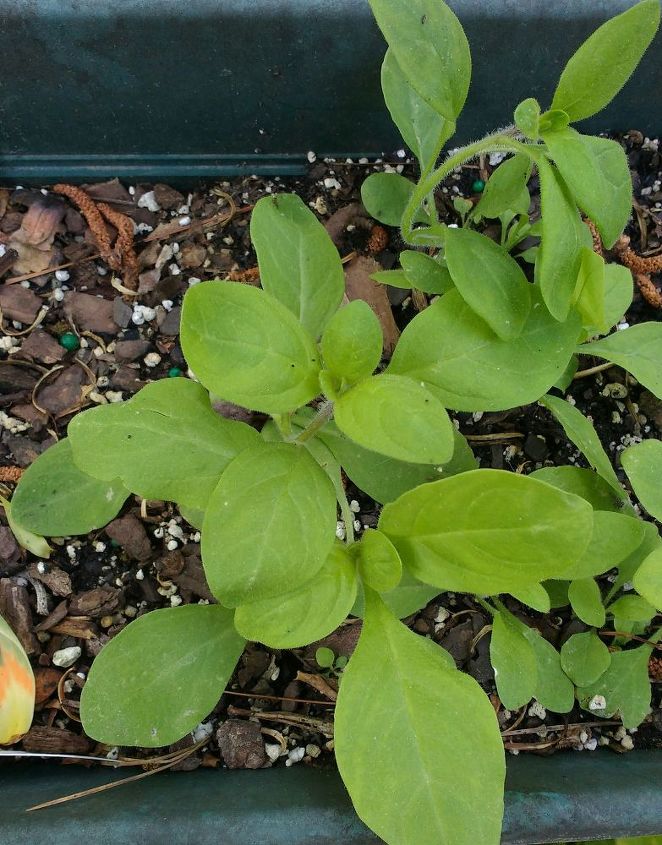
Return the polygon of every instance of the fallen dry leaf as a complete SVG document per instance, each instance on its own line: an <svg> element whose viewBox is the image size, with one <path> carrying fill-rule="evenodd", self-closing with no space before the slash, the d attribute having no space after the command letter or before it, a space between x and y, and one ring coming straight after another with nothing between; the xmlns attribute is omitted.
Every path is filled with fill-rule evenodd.
<svg viewBox="0 0 662 845"><path fill-rule="evenodd" d="M383 268L372 257L358 256L345 265L345 273L346 295L350 301L360 299L366 302L372 308L379 320L382 328L384 341L383 348L384 357L390 358L399 337L400 332L395 322L385 287L372 280L370 276Z"/></svg>

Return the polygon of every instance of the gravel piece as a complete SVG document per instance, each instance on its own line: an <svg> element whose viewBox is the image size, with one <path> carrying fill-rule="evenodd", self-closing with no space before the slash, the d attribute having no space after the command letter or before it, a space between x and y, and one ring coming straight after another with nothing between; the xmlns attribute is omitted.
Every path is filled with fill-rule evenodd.
<svg viewBox="0 0 662 845"><path fill-rule="evenodd" d="M124 550L129 558L142 562L148 560L152 554L151 544L142 523L134 515L128 514L126 516L113 520L105 529L106 534L111 540L115 540Z"/></svg>
<svg viewBox="0 0 662 845"><path fill-rule="evenodd" d="M230 719L221 725L216 732L216 737L222 757L228 768L233 769L258 769L264 767L268 759L259 725L255 722Z"/></svg>

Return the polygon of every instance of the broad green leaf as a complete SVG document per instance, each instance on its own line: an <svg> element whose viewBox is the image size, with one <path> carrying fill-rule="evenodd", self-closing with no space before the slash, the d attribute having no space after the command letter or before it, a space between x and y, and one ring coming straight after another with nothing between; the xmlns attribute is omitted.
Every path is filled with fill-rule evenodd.
<svg viewBox="0 0 662 845"><path fill-rule="evenodd" d="M387 593L397 588L402 576L402 563L397 551L389 539L380 531L368 528L363 534L360 541L356 546L359 572L364 583L372 589L380 593Z"/></svg>
<svg viewBox="0 0 662 845"><path fill-rule="evenodd" d="M339 254L324 227L301 199L296 194L273 194L260 198L251 214L250 229L251 239L257 254L262 288L287 307L313 338L318 338L329 320L340 304L345 289L344 274Z"/></svg>
<svg viewBox="0 0 662 845"><path fill-rule="evenodd" d="M400 255L400 261L410 287L417 289L430 294L442 294L451 289L453 285L448 269L433 258L424 253L411 250L404 250Z"/></svg>
<svg viewBox="0 0 662 845"><path fill-rule="evenodd" d="M602 642L594 631L573 634L563 645L560 652L562 669L576 686L587 686L595 683L608 668L611 662L611 654L606 645Z"/></svg>
<svg viewBox="0 0 662 845"><path fill-rule="evenodd" d="M588 625L599 627L605 624L606 615L599 586L593 578L584 578L571 581L568 591L568 596L573 610L579 619Z"/></svg>
<svg viewBox="0 0 662 845"><path fill-rule="evenodd" d="M570 582L566 580L546 580L543 585L550 598L550 602L551 608L561 608L569 605L568 590Z"/></svg>
<svg viewBox="0 0 662 845"><path fill-rule="evenodd" d="M130 492L121 483L117 469L104 481L84 472L74 463L71 440L67 438L50 447L38 457L22 476L11 501L12 517L21 527L35 533L50 536L64 536L84 533L104 526L116 516ZM96 441L96 450L103 449L103 445Z"/></svg>
<svg viewBox="0 0 662 845"><path fill-rule="evenodd" d="M662 354L662 322L648 322L629 327L600 340L585 344L578 348L577 352L584 355L594 355L612 362L622 367L632 374L635 378L659 398L662 398L662 369L659 364Z"/></svg>
<svg viewBox="0 0 662 845"><path fill-rule="evenodd" d="M542 239L535 266L535 277L540 287L545 304L554 318L561 322L567 320L573 295L575 291L581 259L581 246L591 247L591 238L588 228L584 225L566 186L556 170L543 156L537 158L540 180L542 223Z"/></svg>
<svg viewBox="0 0 662 845"><path fill-rule="evenodd" d="M561 668L560 655L553 645L541 636L538 631L523 625L524 634L533 649L536 658L537 670L537 682L535 692L535 698L543 707L556 713L567 713L572 710L575 702L574 689L573 685Z"/></svg>
<svg viewBox="0 0 662 845"><path fill-rule="evenodd" d="M582 135L570 127L561 131L546 133L543 138L567 187L581 209L596 225L606 247L610 248L621 234L627 223L632 209L632 184L628 162L622 147L618 142L604 138Z"/></svg>
<svg viewBox="0 0 662 845"><path fill-rule="evenodd" d="M391 173L377 172L367 177L361 186L361 196L363 204L370 216L387 225L396 227L400 225L403 214L414 191L415 187L414 183L398 173ZM421 212L416 217L417 222L429 222L428 216Z"/></svg>
<svg viewBox="0 0 662 845"><path fill-rule="evenodd" d="M554 385L555 388L561 391L566 391L571 384L578 369L578 359L576 355L573 355L568 362L566 368Z"/></svg>
<svg viewBox="0 0 662 845"><path fill-rule="evenodd" d="M512 621L510 615L498 612L494 615L490 646L490 658L494 671L497 691L502 702L508 710L517 710L533 698L537 684L537 665L533 648L516 623Z"/></svg>
<svg viewBox="0 0 662 845"><path fill-rule="evenodd" d="M594 326L597 332L604 333L608 331L609 327L606 322L605 309L605 265L603 259L594 250L587 247L581 247L581 260L578 274L575 306L582 318L583 325L589 327Z"/></svg>
<svg viewBox="0 0 662 845"><path fill-rule="evenodd" d="M531 307L530 285L523 271L514 259L497 244L485 235L466 229L449 229L446 238L445 257L450 274L461 296L501 339L507 341L519 337L527 321Z"/></svg>
<svg viewBox="0 0 662 845"><path fill-rule="evenodd" d="M427 384L447 407L467 411L508 409L535 401L552 386L563 372L572 354L580 329L579 316L573 313L566 323L560 324L554 320L541 303L535 286L531 290L532 310L519 338L507 342L500 339L470 307L455 290L451 290L414 318L405 329L396 348L387 372L407 376Z"/></svg>
<svg viewBox="0 0 662 845"><path fill-rule="evenodd" d="M455 132L455 123L444 118L422 98L410 84L402 71L390 47L385 55L381 71L381 83L384 100L392 118L404 140L419 161L422 170L436 160L444 143Z"/></svg>
<svg viewBox="0 0 662 845"><path fill-rule="evenodd" d="M619 714L625 728L637 728L650 711L651 691L648 675L648 664L652 647L645 645L630 650L612 653L610 666L595 683L578 689L577 696L580 705L594 716L609 718ZM606 703L605 709L590 708L590 704L596 696L604 696Z"/></svg>
<svg viewBox="0 0 662 845"><path fill-rule="evenodd" d="M621 463L632 485L634 492L645 509L658 521L662 521L662 441L655 439L650 439L625 449L621 455Z"/></svg>
<svg viewBox="0 0 662 845"><path fill-rule="evenodd" d="M656 614L656 608L643 597L636 595L623 595L615 601L607 608L607 612L617 618L630 622L641 622L648 623Z"/></svg>
<svg viewBox="0 0 662 845"><path fill-rule="evenodd" d="M652 522L642 522L644 529L644 534L643 539L639 547L633 551L630 555L619 563L618 572L614 585L617 589L624 586L627 582L632 581L636 572L648 556L662 546L662 540L656 527Z"/></svg>
<svg viewBox="0 0 662 845"><path fill-rule="evenodd" d="M539 124L538 128L540 133L544 138L547 133L555 131L561 131L567 128L570 121L568 113L560 109L551 109L544 112L540 115Z"/></svg>
<svg viewBox="0 0 662 845"><path fill-rule="evenodd" d="M514 112L514 120L517 127L526 137L532 140L537 140L539 136L539 122L541 110L538 101L533 98L528 98L519 103Z"/></svg>
<svg viewBox="0 0 662 845"><path fill-rule="evenodd" d="M379 271L372 274L370 278L379 283L406 290L410 290L413 286L403 269L396 269L394 270Z"/></svg>
<svg viewBox="0 0 662 845"><path fill-rule="evenodd" d="M381 504L395 499L404 492L426 482L437 480L443 471L443 466L415 464L397 460L362 447L343 435L332 421L321 432L318 437L328 448L342 466L347 475L358 488Z"/></svg>
<svg viewBox="0 0 662 845"><path fill-rule="evenodd" d="M323 333L321 341L321 350L325 365L330 372L340 379L345 379L351 383L367 377L375 370L381 359L383 340L381 327L378 319L373 311L365 301L357 299L340 308L332 317Z"/></svg>
<svg viewBox="0 0 662 845"><path fill-rule="evenodd" d="M337 427L347 436L360 445L399 460L422 464L443 463L451 459L454 447L453 426L442 403L427 389L411 379L401 376L381 374L364 380L342 395L335 405L334 416Z"/></svg>
<svg viewBox="0 0 662 845"><path fill-rule="evenodd" d="M204 509L191 508L179 504L178 508L183 519L196 529L201 530L204 519Z"/></svg>
<svg viewBox="0 0 662 845"><path fill-rule="evenodd" d="M391 539L407 568L420 580L443 589L487 595L514 591L551 577L561 577L583 553L590 538L593 514L590 505L579 498L562 492L528 477L498 470L480 469L437 481L408 492L382 510L378 527Z"/></svg>
<svg viewBox="0 0 662 845"><path fill-rule="evenodd" d="M158 381L146 386L127 402L95 407L75 417L69 425L69 437L76 464L95 477L105 481L104 490L114 478L132 492L149 499L163 499L203 511L210 496L227 464L242 450L259 442L259 434L247 424L223 418L212 409L208 392L200 385L188 379L178 378ZM105 525L118 511L119 507L98 525ZM82 495L91 498L91 490Z"/></svg>
<svg viewBox="0 0 662 845"><path fill-rule="evenodd" d="M400 583L393 589L380 595L381 599L393 614L401 619L407 617L423 608L439 595L439 589L423 583L414 578L407 569L403 569ZM356 601L351 612L353 616L364 617L364 594L363 587L359 584Z"/></svg>
<svg viewBox="0 0 662 845"><path fill-rule="evenodd" d="M43 536L34 533L25 528L16 521L13 516L11 503L0 494L0 505L4 510L8 525L14 537L20 546L36 556L48 559L53 551Z"/></svg>
<svg viewBox="0 0 662 845"><path fill-rule="evenodd" d="M442 0L413 0L405 4L397 0L369 0L372 10L378 24L406 80L436 112L450 122L454 122L462 110L467 95L471 74L471 59L469 47L463 28L454 13Z"/></svg>
<svg viewBox="0 0 662 845"><path fill-rule="evenodd" d="M658 546L652 553L648 555L633 576L633 586L641 596L658 610L662 610L662 546Z"/></svg>
<svg viewBox="0 0 662 845"><path fill-rule="evenodd" d="M110 640L94 660L81 695L80 711L85 733L94 739L108 745L151 747L167 746L179 740L196 727L215 707L234 670L245 644L234 628L231 611L218 605L188 606L151 611L132 622Z"/></svg>
<svg viewBox="0 0 662 845"><path fill-rule="evenodd" d="M438 646L412 633L395 619L376 594L369 591L364 625L357 647L343 675L335 713L335 751L339 770L358 815L375 833L391 845L499 845L505 767L502 743L493 707L475 680L451 667ZM471 730L453 730L449 728L471 718Z"/></svg>
<svg viewBox="0 0 662 845"><path fill-rule="evenodd" d="M242 283L211 281L191 287L184 298L181 333L182 348L189 365L205 387L220 398L269 414L287 413L308 402L319 393L318 381L319 363L318 354L311 337L301 326L290 310L264 291Z"/></svg>
<svg viewBox="0 0 662 845"><path fill-rule="evenodd" d="M620 90L632 74L655 34L660 19L660 6L658 0L644 0L621 14L610 19L596 30L579 48L569 60L562 73L552 101L552 107L565 110L573 122L589 117L604 108Z"/></svg>
<svg viewBox="0 0 662 845"><path fill-rule="evenodd" d="M601 574L618 565L637 549L643 540L645 531L643 521L625 514L602 511L596 511L593 516L593 530L589 544L583 554L575 564L564 573L564 579L578 579L591 578Z"/></svg>
<svg viewBox="0 0 662 845"><path fill-rule="evenodd" d="M605 324L610 328L619 322L632 303L634 286L631 271L627 268L615 263L605 265Z"/></svg>
<svg viewBox="0 0 662 845"><path fill-rule="evenodd" d="M466 438L453 426L454 442L454 449L452 459L443 465L442 470L443 477L447 477L478 468L479 464ZM438 480L437 476L434 480Z"/></svg>
<svg viewBox="0 0 662 845"><path fill-rule="evenodd" d="M580 496L588 501L596 511L609 511L616 512L620 511L621 503L613 488L599 475L593 470L568 465L555 467L544 467L531 473L531 477L535 478L567 492Z"/></svg>
<svg viewBox="0 0 662 845"><path fill-rule="evenodd" d="M235 610L234 623L238 631L245 639L263 643L271 648L288 649L300 647L321 639L331 633L346 619L355 601L357 589L356 566L341 544L336 544L332 548L326 561L314 578L295 590L270 598L239 605Z"/></svg>
<svg viewBox="0 0 662 845"><path fill-rule="evenodd" d="M19 740L29 729L32 722L35 699L35 681L29 659L20 642L8 624L0 616L0 745L9 745Z"/></svg>
<svg viewBox="0 0 662 845"><path fill-rule="evenodd" d="M512 593L513 597L522 603L542 613L548 613L551 608L550 596L548 592L542 584L531 584Z"/></svg>
<svg viewBox="0 0 662 845"><path fill-rule="evenodd" d="M567 436L584 455L588 462L611 487L622 500L627 501L627 495L621 486L608 456L604 450L593 425L580 411L568 402L557 397L546 395L540 401L553 415L562 426Z"/></svg>
<svg viewBox="0 0 662 845"><path fill-rule="evenodd" d="M475 208L473 214L477 218L482 217L496 219L505 212L510 211L527 215L530 203L530 199L527 184L531 169L531 164L527 155L518 154L502 162L490 176L486 184L481 198Z"/></svg>
<svg viewBox="0 0 662 845"><path fill-rule="evenodd" d="M228 465L210 498L203 525L201 550L204 568L211 591L225 605L231 607L280 595L297 588L313 578L322 567L334 543L336 523L335 491L331 481L305 448L293 444L265 443L245 450Z"/></svg>

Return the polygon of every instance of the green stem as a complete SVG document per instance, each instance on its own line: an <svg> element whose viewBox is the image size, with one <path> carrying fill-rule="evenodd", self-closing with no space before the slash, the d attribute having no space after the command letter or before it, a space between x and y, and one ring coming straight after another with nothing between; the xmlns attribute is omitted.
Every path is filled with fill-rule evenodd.
<svg viewBox="0 0 662 845"><path fill-rule="evenodd" d="M352 512L346 495L343 488L342 489L337 490L337 499L340 507L341 517L345 526L345 543L349 545L353 544L355 539L354 534L354 516Z"/></svg>
<svg viewBox="0 0 662 845"><path fill-rule="evenodd" d="M284 440L288 438L292 433L291 414L287 413L285 414L276 414L272 417Z"/></svg>
<svg viewBox="0 0 662 845"><path fill-rule="evenodd" d="M415 189L405 210L402 221L402 236L406 243L417 246L418 242L414 236L414 218L424 200L448 174L461 165L483 153L499 151L506 152L528 152L527 145L520 143L511 136L503 132L499 132L464 147L449 157L438 168L423 173Z"/></svg>
<svg viewBox="0 0 662 845"><path fill-rule="evenodd" d="M333 414L333 402L326 400L319 409L317 414L306 427L300 433L297 437L293 438L292 442L297 443L302 443L308 440L316 434L331 418Z"/></svg>

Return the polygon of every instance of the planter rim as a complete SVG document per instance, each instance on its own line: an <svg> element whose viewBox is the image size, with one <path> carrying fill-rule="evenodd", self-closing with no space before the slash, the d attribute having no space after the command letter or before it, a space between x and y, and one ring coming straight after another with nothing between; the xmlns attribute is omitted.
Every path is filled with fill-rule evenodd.
<svg viewBox="0 0 662 845"><path fill-rule="evenodd" d="M165 840L173 845L212 845L222 841L236 845L333 845L374 845L380 841L358 819L335 769L279 768L255 772L218 770L158 774L105 792L27 814L27 807L129 776L131 771L60 766L47 762L3 762L0 766L0 843L48 841L50 845L69 845L88 840L103 845L138 841L145 845L161 845ZM530 755L508 758L503 845L525 845L659 834L662 830L662 792L659 788L662 754L652 750L618 755L605 750L585 753L565 752L546 758Z"/></svg>

